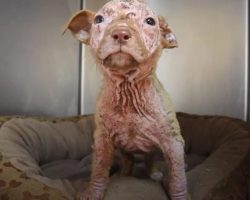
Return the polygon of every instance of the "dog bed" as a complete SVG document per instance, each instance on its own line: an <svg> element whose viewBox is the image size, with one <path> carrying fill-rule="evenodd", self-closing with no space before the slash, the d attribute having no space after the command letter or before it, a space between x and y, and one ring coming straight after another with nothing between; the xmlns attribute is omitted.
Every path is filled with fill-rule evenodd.
<svg viewBox="0 0 250 200"><path fill-rule="evenodd" d="M3 200L27 200L31 199L52 200L69 200L74 199L76 192L85 188L89 179L91 162L91 146L93 141L92 136L94 129L94 119L91 114L90 116L81 116L69 118L59 118L55 119L45 118L39 118L1 117L0 122L1 127L0 132L0 198ZM185 147L186 155L188 185L191 198L195 200L220 199L247 199L249 186L246 184L249 180L249 163L248 163L250 143L247 124L239 120L222 117L211 117L190 115L182 113L178 113L178 118L186 144ZM145 178L141 179L132 177L122 177L115 175L111 178L105 198L107 200L140 200L138 199L149 200L153 199L162 200L166 200L167 198L160 184Z"/></svg>

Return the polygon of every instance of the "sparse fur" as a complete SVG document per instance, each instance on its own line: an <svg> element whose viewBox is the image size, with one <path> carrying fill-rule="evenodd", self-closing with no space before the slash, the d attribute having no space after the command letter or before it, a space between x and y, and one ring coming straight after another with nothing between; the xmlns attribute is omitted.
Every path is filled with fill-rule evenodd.
<svg viewBox="0 0 250 200"><path fill-rule="evenodd" d="M109 2L95 14L89 11L81 11L71 18L66 27L81 41L86 44L90 44L93 55L103 74L104 78L102 88L98 97L97 101L95 117L96 129L94 136L94 154L90 184L88 190L79 195L78 199L83 200L99 200L103 199L109 178L109 170L112 164L114 152L117 149L122 151L124 156L124 164L127 164L122 171L124 175L129 175L132 171L132 161L134 152L145 153L151 155L147 157L147 165L152 172L152 162L154 151L161 150L168 166L169 175L168 180L164 180L166 192L172 200L187 200L187 192L184 159L184 142L180 133L180 130L170 98L157 78L155 73L157 62L162 52L162 48L175 48L177 44L173 33L163 18L155 15L146 4L140 1L130 0L115 0ZM159 174L155 174L153 177L160 178Z"/></svg>

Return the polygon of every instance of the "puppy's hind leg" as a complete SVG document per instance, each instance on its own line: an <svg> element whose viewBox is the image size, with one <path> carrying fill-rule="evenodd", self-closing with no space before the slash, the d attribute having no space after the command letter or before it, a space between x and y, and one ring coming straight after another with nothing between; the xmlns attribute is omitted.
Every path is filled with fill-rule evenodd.
<svg viewBox="0 0 250 200"><path fill-rule="evenodd" d="M123 151L121 153L120 164L121 168L120 175L125 176L131 176L133 172L134 162L134 157L132 153L128 153Z"/></svg>
<svg viewBox="0 0 250 200"><path fill-rule="evenodd" d="M159 166L160 162L157 158L159 157L160 152L153 152L149 154L146 154L145 157L145 163L147 172L151 179L155 181L161 181L163 180L163 176L164 176L162 169L161 171L161 166Z"/></svg>

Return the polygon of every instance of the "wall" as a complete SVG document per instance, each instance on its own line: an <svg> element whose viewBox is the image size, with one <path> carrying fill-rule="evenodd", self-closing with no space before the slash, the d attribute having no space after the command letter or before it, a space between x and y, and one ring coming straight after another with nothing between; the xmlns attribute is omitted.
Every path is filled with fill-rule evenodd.
<svg viewBox="0 0 250 200"><path fill-rule="evenodd" d="M171 96L177 111L201 114L215 114L231 116L243 119L245 116L245 71L245 40L246 0L208 0L190 0L186 1L180 0L168 0L164 1L160 0L148 0L148 2L156 13L160 14L167 17L169 23L176 35L179 45L178 49L165 50L159 62L159 66L157 72L159 78ZM85 69L83 112L88 113L94 112L96 94L99 88L100 82L99 73L86 49L84 59Z"/></svg>
<svg viewBox="0 0 250 200"><path fill-rule="evenodd" d="M158 74L160 79L171 95L177 110L186 112L202 114L214 114L225 115L244 119L245 93L245 29L246 0L208 0L170 1L152 0L148 2L154 7L157 12L167 17L169 22L177 37L179 45L178 49L166 51L160 61L159 65Z"/></svg>
<svg viewBox="0 0 250 200"><path fill-rule="evenodd" d="M0 34L0 91L1 95L0 102L0 115L20 114L29 115L46 115L55 116L74 115L78 113L78 109L79 57L79 43L68 34L63 37L61 33L63 25L73 12L79 10L80 4L79 0L42 0L38 1L30 0L12 0L10 1L0 1L0 25L1 29Z"/></svg>
<svg viewBox="0 0 250 200"><path fill-rule="evenodd" d="M95 101L101 83L100 75L87 48L83 48L82 60L83 68L81 74L83 78L79 89L79 43L68 33L61 37L61 27L74 11L79 10L80 0L42 0L38 1L28 0L13 0L11 1L0 1L0 90L1 94L0 103L0 115L7 114L47 115L60 116L77 114L80 106L81 113L94 113ZM179 48L165 51L160 61L157 72L165 88L169 91L177 111L204 114L218 114L241 118L244 118L245 96L245 81L245 20L246 0L208 0L190 0L186 1L180 0L168 0L164 1L158 0L147 0L155 12L167 17L169 23L176 35L179 43ZM93 10L97 10L108 0L84 0L85 8ZM79 90L81 90L81 101L79 101Z"/></svg>

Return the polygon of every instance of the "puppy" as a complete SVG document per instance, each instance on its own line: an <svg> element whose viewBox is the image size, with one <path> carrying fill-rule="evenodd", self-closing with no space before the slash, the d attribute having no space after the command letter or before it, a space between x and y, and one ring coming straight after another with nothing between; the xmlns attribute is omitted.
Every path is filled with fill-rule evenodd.
<svg viewBox="0 0 250 200"><path fill-rule="evenodd" d="M92 53L103 74L103 85L97 100L95 119L97 127L94 134L94 155L92 163L92 171L90 184L88 188L84 193L79 195L78 199L83 200L99 200L103 199L109 178L109 170L112 164L114 150L119 149L124 155L124 159L127 166L122 170L124 174L130 175L132 166L132 153L145 153L152 155L157 150L161 150L168 167L169 175L167 180L164 185L167 193L172 200L183 200L187 199L187 192L184 162L184 143L176 117L175 113L168 95L157 78L155 72L157 62L164 48L173 48L178 46L174 35L163 17L157 17L147 5L142 0L112 0L105 5L96 13L87 10L83 10L75 14L69 21L65 30L69 29L76 38L86 45L90 45Z"/></svg>

